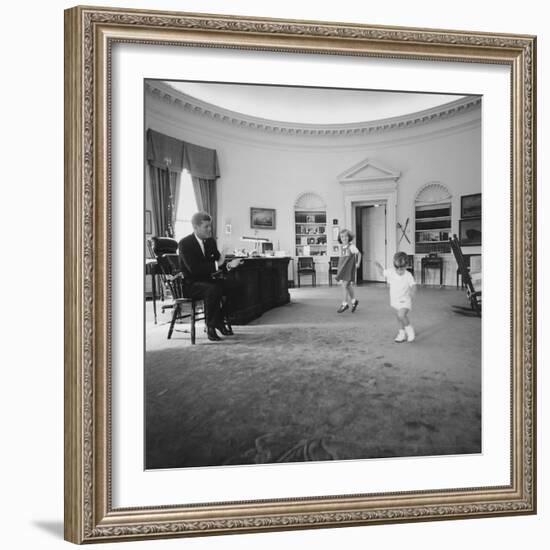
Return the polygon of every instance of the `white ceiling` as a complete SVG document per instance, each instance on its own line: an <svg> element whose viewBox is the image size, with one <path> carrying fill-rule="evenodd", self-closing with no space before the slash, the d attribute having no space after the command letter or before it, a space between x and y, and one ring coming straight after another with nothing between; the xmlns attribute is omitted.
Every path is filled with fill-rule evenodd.
<svg viewBox="0 0 550 550"><path fill-rule="evenodd" d="M439 106L464 97L460 95L450 95L408 92L328 89L324 88L305 88L276 86L203 83L196 83L176 81L165 81L168 85L192 97L228 110L255 117L285 122L320 124L343 124L370 121L405 115Z"/></svg>

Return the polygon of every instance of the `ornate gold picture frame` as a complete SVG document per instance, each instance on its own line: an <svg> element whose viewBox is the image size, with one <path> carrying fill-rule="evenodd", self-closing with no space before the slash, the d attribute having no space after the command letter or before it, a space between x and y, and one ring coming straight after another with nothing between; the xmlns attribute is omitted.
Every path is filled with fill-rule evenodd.
<svg viewBox="0 0 550 550"><path fill-rule="evenodd" d="M535 351L536 347L536 187L535 96L536 37L530 36L373 26L105 8L74 7L65 12L65 539L75 543L129 540L402 522L528 514L536 513ZM123 508L113 507L112 439L114 434L111 418L113 403L112 382L111 227L113 220L111 189L113 161L111 151L112 50L120 42L152 47L215 48L262 52L363 57L508 66L511 73L511 163L509 184L511 192L511 271L510 483L496 486L349 494L203 503L186 502Z"/></svg>

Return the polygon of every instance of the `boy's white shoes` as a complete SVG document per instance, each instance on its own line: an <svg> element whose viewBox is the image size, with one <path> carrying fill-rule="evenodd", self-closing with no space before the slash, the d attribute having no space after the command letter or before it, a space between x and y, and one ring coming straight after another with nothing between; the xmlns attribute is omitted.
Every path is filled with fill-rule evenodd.
<svg viewBox="0 0 550 550"><path fill-rule="evenodd" d="M394 340L395 342L400 343L405 342L407 339L405 331L402 329L400 329L397 335Z"/></svg>
<svg viewBox="0 0 550 550"><path fill-rule="evenodd" d="M404 330L400 329L397 335L394 340L397 343L401 343L407 341L407 342L411 342L415 340L415 333L413 328L412 325L408 325Z"/></svg>

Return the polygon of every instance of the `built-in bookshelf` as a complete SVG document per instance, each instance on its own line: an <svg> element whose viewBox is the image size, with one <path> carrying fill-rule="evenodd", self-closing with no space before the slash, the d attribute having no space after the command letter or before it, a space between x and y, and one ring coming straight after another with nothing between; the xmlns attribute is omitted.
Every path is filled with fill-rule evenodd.
<svg viewBox="0 0 550 550"><path fill-rule="evenodd" d="M415 233L415 251L418 255L432 252L449 253L450 249L449 239L451 235L451 203L440 204L421 206L416 206Z"/></svg>
<svg viewBox="0 0 550 550"><path fill-rule="evenodd" d="M295 230L296 256L306 256L327 255L327 222L326 211L295 210Z"/></svg>

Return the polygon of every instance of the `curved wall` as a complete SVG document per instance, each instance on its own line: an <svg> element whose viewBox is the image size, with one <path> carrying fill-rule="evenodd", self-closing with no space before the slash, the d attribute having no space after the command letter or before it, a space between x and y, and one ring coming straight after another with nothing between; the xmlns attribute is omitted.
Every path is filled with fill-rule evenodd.
<svg viewBox="0 0 550 550"><path fill-rule="evenodd" d="M327 220L337 219L342 226L346 217L343 188L337 176L366 159L400 173L397 183L397 203L395 219L403 225L409 217L408 238L414 244L414 199L420 188L430 182L441 182L452 192L452 231L458 233L460 213L460 196L481 192L481 109L479 105L449 117L433 117L429 122L358 135L343 131L341 135L297 135L269 132L238 122L229 123L182 108L180 104L150 91L146 91L146 115L145 126L186 141L218 150L221 177L218 181L218 241L223 246L243 248L240 236L254 234L271 239L275 249L285 250L292 255L294 250L294 204L300 194L310 191L319 194L327 205ZM273 208L277 211L277 230L251 230L249 210L251 206ZM447 261L445 283L454 284L455 269L451 261ZM410 254L414 253L413 246L402 239L397 248ZM232 224L232 235L222 234L226 223ZM479 253L481 247L471 247L464 252ZM398 240L398 230L387 238Z"/></svg>

